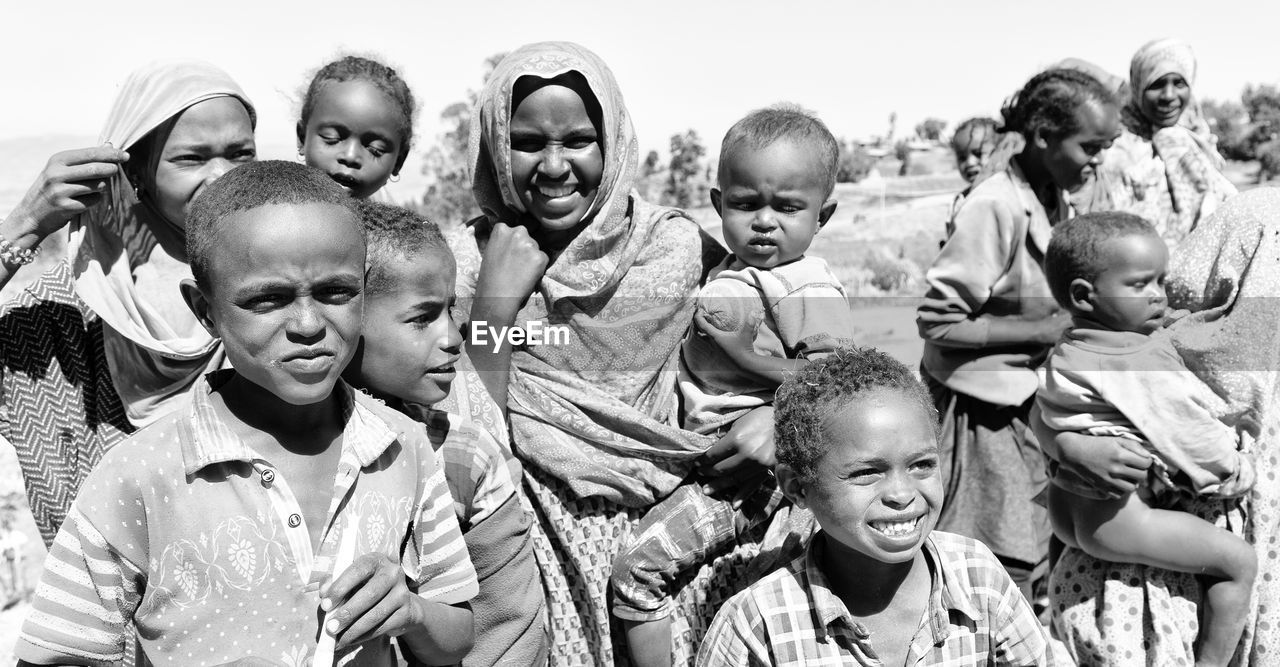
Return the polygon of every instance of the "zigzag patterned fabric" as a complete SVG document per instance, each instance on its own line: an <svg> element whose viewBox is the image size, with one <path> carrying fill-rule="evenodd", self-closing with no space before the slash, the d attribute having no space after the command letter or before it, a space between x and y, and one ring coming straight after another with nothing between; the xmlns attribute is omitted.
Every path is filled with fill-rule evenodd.
<svg viewBox="0 0 1280 667"><path fill-rule="evenodd" d="M111 380L102 343L102 324L76 296L69 265L60 261L6 306L0 320L0 432L15 447L25 481L29 503L46 547L52 542L85 477L107 449L133 431Z"/></svg>

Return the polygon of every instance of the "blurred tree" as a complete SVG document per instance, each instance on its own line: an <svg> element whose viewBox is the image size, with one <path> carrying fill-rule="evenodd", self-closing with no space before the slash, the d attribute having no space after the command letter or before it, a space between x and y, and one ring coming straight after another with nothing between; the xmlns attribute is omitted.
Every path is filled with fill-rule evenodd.
<svg viewBox="0 0 1280 667"><path fill-rule="evenodd" d="M1248 114L1241 104L1231 101L1219 101L1205 98L1201 103L1202 112L1212 131L1218 140L1218 149L1227 160L1245 160L1252 159L1251 147L1247 144L1251 128Z"/></svg>
<svg viewBox="0 0 1280 667"><path fill-rule="evenodd" d="M1260 167L1257 177L1257 183L1263 183L1280 176L1280 139L1273 139L1257 146L1256 152Z"/></svg>
<svg viewBox="0 0 1280 667"><path fill-rule="evenodd" d="M642 166L641 173L642 177L649 177L661 171L660 156L656 150L650 150Z"/></svg>
<svg viewBox="0 0 1280 667"><path fill-rule="evenodd" d="M947 125L946 121L935 118L927 118L915 127L915 131L916 135L930 141L939 141Z"/></svg>
<svg viewBox="0 0 1280 667"><path fill-rule="evenodd" d="M706 155L706 150L695 130L690 129L683 134L676 134L671 137L667 184L663 194L663 202L668 205L680 207L702 206L708 203L709 181L703 174L705 168L703 162Z"/></svg>
<svg viewBox="0 0 1280 667"><path fill-rule="evenodd" d="M846 143L842 141L840 145L839 159L837 173L837 182L847 183L859 181L867 176L874 165L875 161L862 146L852 142Z"/></svg>
<svg viewBox="0 0 1280 667"><path fill-rule="evenodd" d="M466 101L457 101L445 107L440 116L444 130L425 155L423 172L428 178L428 187L416 209L430 220L444 227L458 226L481 214L473 199L468 163L468 146L472 112L479 91L469 89ZM506 54L498 53L485 58L482 84L488 80L494 69Z"/></svg>
<svg viewBox="0 0 1280 667"><path fill-rule="evenodd" d="M904 139L897 142L894 146L894 151L895 157L901 162L898 176L904 176L908 175L912 155L912 151L907 140Z"/></svg>
<svg viewBox="0 0 1280 667"><path fill-rule="evenodd" d="M1247 85L1242 95L1242 104L1247 113L1251 126L1248 142L1256 157L1258 145L1277 139L1280 135L1280 87L1268 84L1255 86Z"/></svg>
<svg viewBox="0 0 1280 667"><path fill-rule="evenodd" d="M663 167L659 153L655 150L650 150L641 165L639 175L634 186L642 198L647 201L659 201L666 184L663 178Z"/></svg>

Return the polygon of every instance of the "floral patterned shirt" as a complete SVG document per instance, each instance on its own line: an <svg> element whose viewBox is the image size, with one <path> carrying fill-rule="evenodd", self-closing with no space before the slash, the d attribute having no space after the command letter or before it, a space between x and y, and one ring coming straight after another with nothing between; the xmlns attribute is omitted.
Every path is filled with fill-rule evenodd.
<svg viewBox="0 0 1280 667"><path fill-rule="evenodd" d="M197 382L188 404L111 449L88 477L53 545L15 654L30 662L120 661L133 621L144 657L153 664L212 665L253 657L275 664L310 665L322 619L318 589L345 565L339 548L347 531L355 531L354 554L383 553L397 558L422 597L447 604L471 599L478 589L442 471L422 426L340 383L337 389L345 398L345 431L326 524L315 552L297 499L276 467L237 438L214 411L209 394L235 371L219 371ZM340 664L394 665L389 641L384 638L338 653Z"/></svg>

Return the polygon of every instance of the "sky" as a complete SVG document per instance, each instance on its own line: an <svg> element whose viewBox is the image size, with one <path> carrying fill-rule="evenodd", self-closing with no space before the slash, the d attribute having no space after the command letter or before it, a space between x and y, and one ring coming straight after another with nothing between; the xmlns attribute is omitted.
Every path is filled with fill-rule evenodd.
<svg viewBox="0 0 1280 667"><path fill-rule="evenodd" d="M1132 52L1149 39L1175 35L1192 42L1200 62L1197 96L1237 99L1245 83L1280 82L1275 0L1214 3L1180 0L1084 0L1062 1L772 0L465 0L461 2L220 0L207 5L169 0L44 2L5 0L6 36L0 43L5 95L0 107L0 140L51 135L96 136L119 85L131 69L155 57L198 57L222 66L239 82L259 108L258 144L291 154L299 96L311 73L333 57L351 52L377 55L401 70L421 104L416 133L419 148L432 143L440 131L439 111L480 85L484 58L530 41L577 40L601 55L618 78L643 149L665 150L672 134L695 128L715 154L719 138L732 122L751 109L786 100L815 111L842 138L868 137L886 132L891 111L898 114L899 135L927 117L941 117L953 126L968 115L996 115L1001 101L1041 67L1072 55L1125 75Z"/></svg>

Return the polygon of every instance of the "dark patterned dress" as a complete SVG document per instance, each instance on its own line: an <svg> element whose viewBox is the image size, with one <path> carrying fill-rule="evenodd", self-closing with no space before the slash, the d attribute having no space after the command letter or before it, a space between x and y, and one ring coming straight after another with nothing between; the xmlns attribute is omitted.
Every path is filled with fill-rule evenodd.
<svg viewBox="0 0 1280 667"><path fill-rule="evenodd" d="M66 262L59 262L5 306L0 317L0 434L14 446L21 466L31 509L46 546L52 542L85 477L107 449L133 431L111 380L103 346L102 323L75 294L71 270Z"/></svg>

